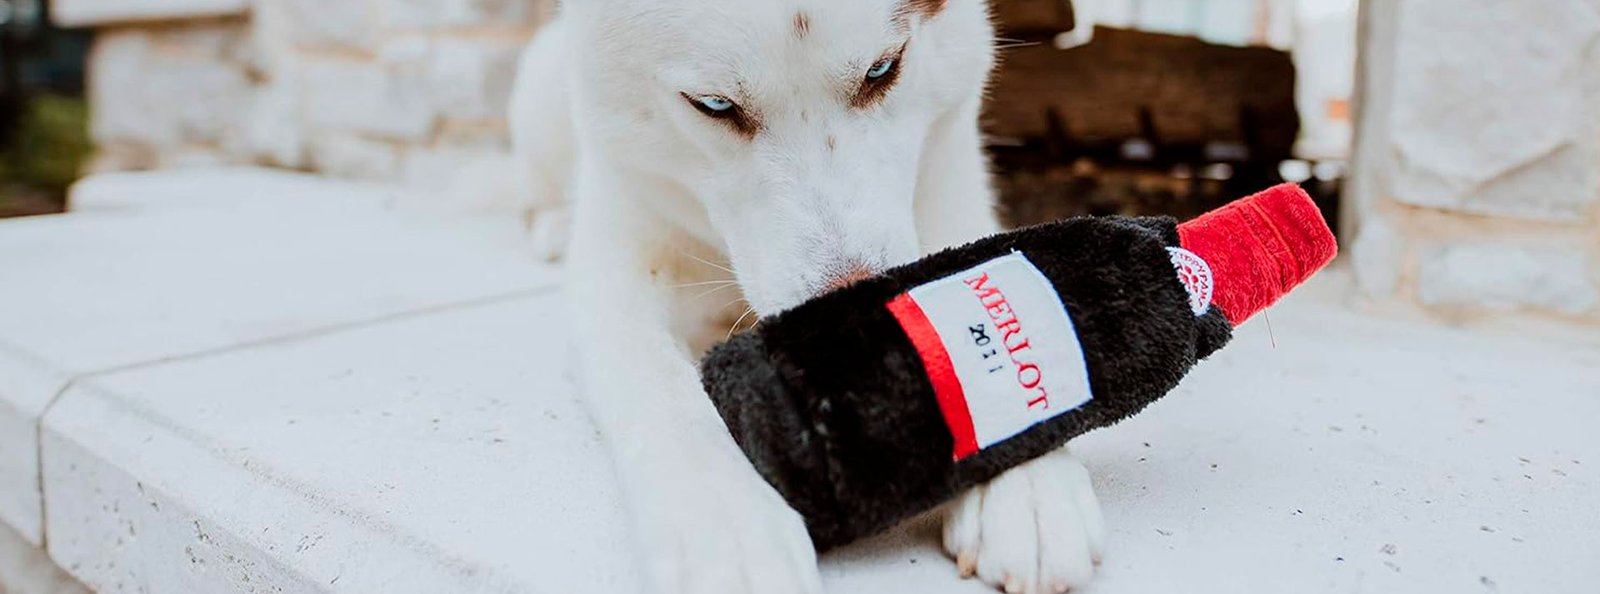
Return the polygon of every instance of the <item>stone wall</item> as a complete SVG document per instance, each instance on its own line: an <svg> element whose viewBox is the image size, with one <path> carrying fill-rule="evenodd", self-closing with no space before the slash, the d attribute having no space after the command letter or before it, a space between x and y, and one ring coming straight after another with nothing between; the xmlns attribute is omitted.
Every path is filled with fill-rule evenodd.
<svg viewBox="0 0 1600 594"><path fill-rule="evenodd" d="M1375 298L1408 302L1453 319L1523 311L1575 321L1600 322L1600 4L1591 0L1542 0L1534 4L1493 0L1367 0L1363 6L1359 118L1354 187L1346 204L1355 239L1352 259L1362 291Z"/></svg>
<svg viewBox="0 0 1600 594"><path fill-rule="evenodd" d="M1372 298L1415 305L1447 317L1466 318L1530 311L1554 319L1600 323L1600 4L1592 0L1543 0L1533 3L1486 0L1367 0L1362 3L1357 146L1343 220L1358 284ZM520 45L553 11L554 0L53 0L54 17L64 25L95 27L99 33L91 59L92 133L100 151L97 169L135 169L214 163L258 163L356 178L400 180L425 188L440 188L467 163L506 146L506 103Z"/></svg>
<svg viewBox="0 0 1600 594"><path fill-rule="evenodd" d="M406 181L422 187L441 187L465 162L506 146L506 106L519 49L540 23L551 15L552 0L54 0L54 16L62 25L95 27L98 33L90 59L91 133L100 150L95 169L142 169L196 164L253 163L318 171L342 177Z"/></svg>

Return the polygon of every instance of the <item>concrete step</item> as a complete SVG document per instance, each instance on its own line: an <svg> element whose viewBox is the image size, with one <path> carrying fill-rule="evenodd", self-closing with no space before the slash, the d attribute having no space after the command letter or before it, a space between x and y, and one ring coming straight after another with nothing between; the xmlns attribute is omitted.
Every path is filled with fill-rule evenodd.
<svg viewBox="0 0 1600 594"><path fill-rule="evenodd" d="M254 170L213 171L116 176L88 182L73 196L82 213L11 220L0 227L0 376L0 484L32 487L0 490L0 516L31 542L40 543L36 421L73 380L262 341L275 340L446 306L550 289L557 274L473 234L382 214L395 196L383 187L325 182L301 176Z"/></svg>
<svg viewBox="0 0 1600 594"><path fill-rule="evenodd" d="M475 592L550 593L639 591L610 466L572 386L556 272L522 253L518 239L487 222L397 213L385 188L237 170L156 174L104 180L74 214L0 225L0 520L98 592ZM1600 348L1584 344L1482 334L1356 312L1343 304L1346 279L1335 271L1267 315L1241 328L1235 344L1204 365L1172 396L1131 421L1076 442L1097 482L1111 532L1110 551L1092 592L1375 591L1584 591L1600 574L1584 553L1599 546L1600 444L1589 429L1600 414ZM959 578L937 547L937 527L926 517L881 538L824 557L829 592L988 593L987 588Z"/></svg>

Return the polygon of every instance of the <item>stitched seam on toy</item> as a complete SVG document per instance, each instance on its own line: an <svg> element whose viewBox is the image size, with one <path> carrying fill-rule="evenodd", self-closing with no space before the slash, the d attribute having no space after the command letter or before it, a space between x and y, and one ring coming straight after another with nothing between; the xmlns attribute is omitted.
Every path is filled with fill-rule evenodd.
<svg viewBox="0 0 1600 594"><path fill-rule="evenodd" d="M1291 287L1294 280L1285 278L1289 275L1285 268L1286 264L1284 260L1277 258L1275 252L1289 254L1292 260L1294 255L1287 240L1283 235L1276 222L1262 206L1251 201L1246 206L1253 210L1262 226L1271 231L1272 235L1277 241L1278 250L1268 252L1268 254L1273 255L1278 279L1278 286L1274 288L1274 294L1283 294Z"/></svg>
<svg viewBox="0 0 1600 594"><path fill-rule="evenodd" d="M963 385L954 368L946 345L923 308L909 293L903 293L890 301L887 306L898 322L917 354L917 359L934 392L941 416L950 432L952 440L953 457L958 460L977 452L980 448L977 442L974 423Z"/></svg>

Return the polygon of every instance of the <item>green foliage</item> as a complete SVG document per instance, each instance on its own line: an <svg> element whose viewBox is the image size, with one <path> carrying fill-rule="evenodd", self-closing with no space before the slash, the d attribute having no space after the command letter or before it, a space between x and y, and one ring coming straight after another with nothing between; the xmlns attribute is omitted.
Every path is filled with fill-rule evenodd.
<svg viewBox="0 0 1600 594"><path fill-rule="evenodd" d="M29 107L11 146L0 147L0 180L6 185L22 185L57 194L63 193L70 184L77 179L84 163L92 151L87 131L87 105L83 99L39 94L29 102Z"/></svg>

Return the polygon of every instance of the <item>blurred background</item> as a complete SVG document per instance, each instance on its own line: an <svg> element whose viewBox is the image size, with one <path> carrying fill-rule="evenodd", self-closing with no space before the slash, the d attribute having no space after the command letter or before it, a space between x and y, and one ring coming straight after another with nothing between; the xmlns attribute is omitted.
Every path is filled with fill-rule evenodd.
<svg viewBox="0 0 1600 594"><path fill-rule="evenodd" d="M1339 229L1363 294L1458 319L1522 311L1558 321L1600 322L1600 208L1600 34L1592 1L1512 3L1483 0L995 0L1005 51L986 120L1007 217L1017 225L1079 214L1195 214L1282 180L1305 183ZM506 104L520 46L553 14L554 0L401 0L333 2L271 0L0 0L0 217L55 212L67 208L67 186L82 173L233 164L263 165L440 191L464 166L507 149Z"/></svg>

